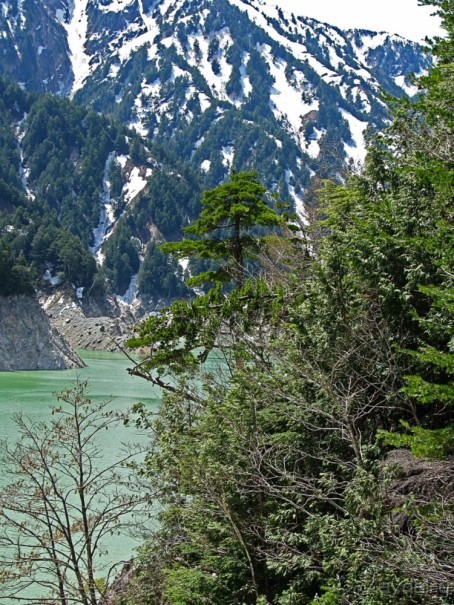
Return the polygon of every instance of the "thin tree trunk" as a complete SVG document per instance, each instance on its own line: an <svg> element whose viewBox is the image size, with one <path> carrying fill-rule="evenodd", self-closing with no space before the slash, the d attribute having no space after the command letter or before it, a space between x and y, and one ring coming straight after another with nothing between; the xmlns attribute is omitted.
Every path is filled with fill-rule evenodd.
<svg viewBox="0 0 454 605"><path fill-rule="evenodd" d="M88 590L89 592L91 605L97 605L97 601L93 571L93 563L92 542L88 517L87 505L85 499L85 485L84 466L82 454L83 454L83 446L81 440L81 432L78 411L76 406L75 413L75 417L77 434L78 454L79 486L78 486L83 526L83 530L86 546L88 585Z"/></svg>
<svg viewBox="0 0 454 605"><path fill-rule="evenodd" d="M235 265L235 276L236 288L239 289L244 285L244 267L243 250L241 242L241 218L236 215L234 224L233 247L233 253Z"/></svg>

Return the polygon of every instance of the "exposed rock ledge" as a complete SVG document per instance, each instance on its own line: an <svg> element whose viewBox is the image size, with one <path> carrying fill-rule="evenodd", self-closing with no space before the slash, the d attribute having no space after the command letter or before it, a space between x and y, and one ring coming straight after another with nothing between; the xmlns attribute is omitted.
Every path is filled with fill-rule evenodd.
<svg viewBox="0 0 454 605"><path fill-rule="evenodd" d="M61 333L73 349L88 349L113 352L118 351L133 334L131 327L136 320L126 309L122 309L112 300L106 301L104 307L99 307L95 302L86 300L78 300L72 291L68 289L54 292L51 296L41 296L41 303L50 321L51 325Z"/></svg>
<svg viewBox="0 0 454 605"><path fill-rule="evenodd" d="M52 328L46 315L41 308L38 301L34 296L22 296L0 297L0 371L35 370L56 370L83 367L84 363L70 347L66 341L58 331Z"/></svg>

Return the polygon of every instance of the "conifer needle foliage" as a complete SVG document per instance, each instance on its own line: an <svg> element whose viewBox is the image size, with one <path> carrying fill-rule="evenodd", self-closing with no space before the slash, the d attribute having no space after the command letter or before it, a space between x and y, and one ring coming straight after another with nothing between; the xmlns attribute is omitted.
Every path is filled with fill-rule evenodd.
<svg viewBox="0 0 454 605"><path fill-rule="evenodd" d="M231 290L217 286L190 302L180 302L144 323L134 344L151 347L142 370L167 376L167 392L157 417L150 417L142 408L142 423L151 429L154 439L143 469L161 503L160 525L144 547L125 600L127 604L196 605L207 603L219 605L413 605L454 603L453 334L453 204L454 194L453 113L453 13L451 0L424 1L439 12L448 35L432 45L437 64L420 82L421 94L415 103L395 103L395 119L386 133L372 140L364 170L342 186L329 182L320 194L323 219L297 238L273 235L261 249L243 247L244 256L235 253L235 213L240 213L245 226L280 224L266 209L246 212L247 204L234 202L226 209L223 204L236 191L227 185L205 195L202 215L187 232L203 238L165 246L167 251L182 257L197 254L223 260L223 273L204 273L199 281L222 281L227 274L237 287ZM249 250L260 257L260 269L246 281L239 268ZM261 192L253 177L239 175L249 187ZM219 227L226 227L227 238L217 240Z"/></svg>

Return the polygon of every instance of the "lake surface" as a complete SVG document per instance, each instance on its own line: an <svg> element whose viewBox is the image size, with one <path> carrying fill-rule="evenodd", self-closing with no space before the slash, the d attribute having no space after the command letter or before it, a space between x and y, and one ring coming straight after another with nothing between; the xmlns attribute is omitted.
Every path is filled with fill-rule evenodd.
<svg viewBox="0 0 454 605"><path fill-rule="evenodd" d="M54 403L53 393L62 391L72 384L78 377L88 380L90 385L90 396L95 400L111 398L116 406L124 410L139 400L152 406L158 403L159 394L158 390L144 380L128 375L127 368L131 366L131 362L121 353L112 353L93 351L77 351L88 367L62 371L0 372L0 433L1 437L8 436L11 424L8 420L12 413L19 410L34 417L45 418L49 411L48 406Z"/></svg>
<svg viewBox="0 0 454 605"><path fill-rule="evenodd" d="M92 351L77 351L88 367L74 370L54 371L0 372L0 439L10 439L14 441L17 430L11 415L20 411L35 421L45 421L51 418L50 406L57 404L53 393L58 393L72 386L77 379L88 380L89 386L87 395L94 401L112 400L111 408L125 412L135 403L142 402L150 409L156 409L159 403L160 394L158 389L142 379L130 376L126 370L132 363L123 354ZM107 431L102 443L107 459L114 459L121 441L144 441L147 437L131 428L120 426L114 431ZM108 547L110 560L129 560L138 542L126 536L113 537ZM0 481L4 474L0 466Z"/></svg>

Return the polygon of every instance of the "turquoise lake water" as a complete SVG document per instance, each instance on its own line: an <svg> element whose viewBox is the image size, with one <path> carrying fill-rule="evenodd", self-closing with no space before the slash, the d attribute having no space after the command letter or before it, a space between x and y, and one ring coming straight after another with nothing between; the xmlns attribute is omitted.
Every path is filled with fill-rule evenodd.
<svg viewBox="0 0 454 605"><path fill-rule="evenodd" d="M122 354L91 351L78 351L87 367L81 369L61 371L17 372L0 372L0 438L14 441L17 431L12 415L20 411L34 420L45 421L51 418L50 406L56 403L53 393L58 393L70 387L77 379L88 380L89 385L88 396L95 401L112 400L110 408L127 412L135 402L142 402L152 411L159 405L159 391L144 380L128 374L127 369L132 363ZM118 451L119 443L127 441L145 441L148 437L131 428L121 426L108 432L102 438L102 446L107 460L114 460ZM109 562L129 559L140 542L123 535L112 538L107 546L109 553ZM4 474L0 465L0 483Z"/></svg>

